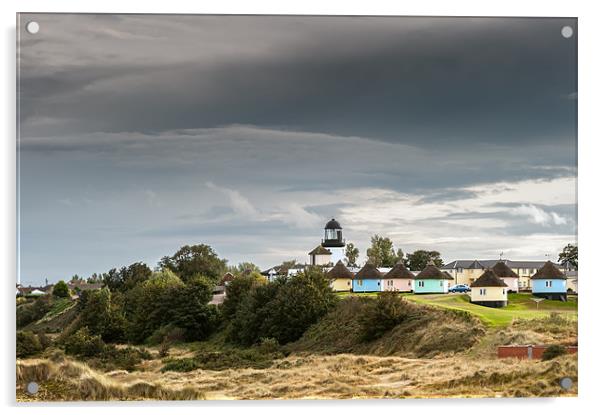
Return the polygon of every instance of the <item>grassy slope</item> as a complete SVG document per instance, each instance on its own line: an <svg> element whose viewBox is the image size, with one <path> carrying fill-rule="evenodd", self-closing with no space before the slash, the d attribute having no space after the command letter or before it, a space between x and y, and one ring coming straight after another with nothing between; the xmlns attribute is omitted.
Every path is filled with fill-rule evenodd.
<svg viewBox="0 0 602 415"><path fill-rule="evenodd" d="M551 312L558 312L570 318L576 318L577 314L577 301L573 298L566 302L547 300L541 301L538 309L535 302L531 300L532 296L529 294L510 294L508 298L508 306L504 308L493 308L471 304L467 295L414 295L405 297L409 300L425 304L452 309L468 311L482 320L485 324L495 327L507 326L515 319L526 319L541 318L549 316Z"/></svg>
<svg viewBox="0 0 602 415"><path fill-rule="evenodd" d="M337 307L306 331L302 338L286 347L289 351L301 353L323 353L330 354L343 353L366 354L382 356L394 356L423 357L462 351L472 346L485 331L479 321L466 313L457 313L433 307L426 307L410 303L406 304L411 310L407 319L378 339L368 342L362 341L362 331L357 317L362 314L370 298L352 296L342 300Z"/></svg>
<svg viewBox="0 0 602 415"><path fill-rule="evenodd" d="M51 309L41 319L30 324L23 329L26 330L41 331L50 333L59 332L65 329L77 316L77 302L68 298L56 300Z"/></svg>
<svg viewBox="0 0 602 415"><path fill-rule="evenodd" d="M472 313L487 325L493 327L504 327L509 325L514 319L526 319L541 318L549 316L551 312L557 312L569 318L576 319L577 315L577 302L576 297L569 297L569 301L565 302L548 300L541 301L538 306L531 300L532 296L529 294L520 293L518 294L509 294L508 299L508 306L504 308L492 308L471 304L468 295L456 294L442 294L422 295L404 294L405 299L418 303L430 305L449 309L466 311ZM375 297L376 293L357 294L347 293L339 293L340 297L357 296Z"/></svg>

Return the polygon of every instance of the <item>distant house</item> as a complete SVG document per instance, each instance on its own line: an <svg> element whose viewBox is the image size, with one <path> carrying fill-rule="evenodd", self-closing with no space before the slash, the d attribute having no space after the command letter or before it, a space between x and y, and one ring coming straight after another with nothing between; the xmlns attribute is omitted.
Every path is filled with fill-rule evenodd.
<svg viewBox="0 0 602 415"><path fill-rule="evenodd" d="M560 269L548 260L531 278L532 282L532 292L534 296L554 300L567 301L567 277Z"/></svg>
<svg viewBox="0 0 602 415"><path fill-rule="evenodd" d="M508 288L509 292L519 292L519 276L509 267L503 261L499 261L492 269L495 274L504 281Z"/></svg>
<svg viewBox="0 0 602 415"><path fill-rule="evenodd" d="M372 263L368 262L354 275L353 280L353 292L377 292L381 291L381 286L382 274Z"/></svg>
<svg viewBox="0 0 602 415"><path fill-rule="evenodd" d="M389 291L410 292L414 290L414 274L406 268L402 261L399 261L390 271L383 276L381 283L382 291Z"/></svg>
<svg viewBox="0 0 602 415"><path fill-rule="evenodd" d="M47 295L47 293L39 289L34 289L27 295L32 296L40 296Z"/></svg>
<svg viewBox="0 0 602 415"><path fill-rule="evenodd" d="M327 265L332 262L331 259L332 254L330 250L327 249L321 245L319 245L315 248L309 252L310 262L311 265Z"/></svg>
<svg viewBox="0 0 602 415"><path fill-rule="evenodd" d="M447 275L440 270L434 265L433 261L429 261L426 267L415 277L414 288L414 294L441 293L447 293L449 289L449 282L454 279L448 273Z"/></svg>
<svg viewBox="0 0 602 415"><path fill-rule="evenodd" d="M471 290L470 295L471 299L471 303L489 307L505 307L507 304L507 295L508 285L491 269L486 269L484 273L474 282L471 285Z"/></svg>
<svg viewBox="0 0 602 415"><path fill-rule="evenodd" d="M340 259L335 266L326 273L326 275L330 282L330 286L333 290L338 292L351 291L352 289L353 274L349 270L343 263Z"/></svg>
<svg viewBox="0 0 602 415"><path fill-rule="evenodd" d="M231 273L230 272L226 272L220 281L219 285L226 286L233 280L234 280L235 276Z"/></svg>

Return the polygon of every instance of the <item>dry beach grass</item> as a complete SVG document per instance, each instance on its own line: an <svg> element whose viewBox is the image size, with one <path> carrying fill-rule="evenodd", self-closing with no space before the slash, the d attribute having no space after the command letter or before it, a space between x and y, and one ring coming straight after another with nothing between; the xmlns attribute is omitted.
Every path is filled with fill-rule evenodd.
<svg viewBox="0 0 602 415"><path fill-rule="evenodd" d="M562 357L547 362L510 359L486 360L458 356L438 359L417 359L340 354L332 356L291 356L278 360L268 369L231 369L219 371L197 370L185 373L173 372L160 372L160 361L148 362L144 371L131 372L117 371L103 374L92 370L83 364L71 361L55 362L48 360L18 361L17 369L19 386L17 393L19 400L117 400L140 399L319 399L388 398L479 397L575 396L577 385L570 391L562 391L558 382L565 375L577 380L577 360L575 355ZM40 383L41 389L37 397L30 397L23 392L24 384L33 379Z"/></svg>

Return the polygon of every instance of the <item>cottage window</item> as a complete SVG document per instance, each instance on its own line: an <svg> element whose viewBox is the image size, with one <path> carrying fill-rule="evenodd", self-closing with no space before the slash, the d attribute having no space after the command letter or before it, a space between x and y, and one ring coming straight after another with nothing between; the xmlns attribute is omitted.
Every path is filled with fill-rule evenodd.
<svg viewBox="0 0 602 415"><path fill-rule="evenodd" d="M419 287L424 287L424 281L419 281L418 284Z"/></svg>
<svg viewBox="0 0 602 415"><path fill-rule="evenodd" d="M550 280L548 281L546 281L545 284L546 287L551 288L552 286L552 281Z"/></svg>
<svg viewBox="0 0 602 415"><path fill-rule="evenodd" d="M487 288L482 288L479 290L479 294L482 295L486 295L487 293Z"/></svg>
<svg viewBox="0 0 602 415"><path fill-rule="evenodd" d="M358 286L362 286L362 280L358 280Z"/></svg>
<svg viewBox="0 0 602 415"><path fill-rule="evenodd" d="M503 289L502 292L504 296L506 293L506 289Z"/></svg>
<svg viewBox="0 0 602 415"><path fill-rule="evenodd" d="M443 284L443 281L440 281L440 285L442 288Z"/></svg>

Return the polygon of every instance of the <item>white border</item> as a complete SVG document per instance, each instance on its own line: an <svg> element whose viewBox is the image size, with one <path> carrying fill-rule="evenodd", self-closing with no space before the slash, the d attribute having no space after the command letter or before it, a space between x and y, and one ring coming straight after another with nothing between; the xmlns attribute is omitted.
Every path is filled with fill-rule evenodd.
<svg viewBox="0 0 602 415"><path fill-rule="evenodd" d="M367 2L303 0L292 4L282 1L187 1L175 0L127 2L123 0L106 0L91 2L71 0L1 1L3 34L3 74L2 125L4 129L0 164L2 201L3 236L0 247L4 272L2 311L5 331L2 357L2 401L9 411L55 413L60 414L71 413L104 414L109 411L142 411L152 414L164 413L169 406L181 413L198 413L205 410L216 412L274 413L285 411L290 415L318 411L344 411L349 414L363 413L372 409L379 411L461 414L476 413L498 414L543 412L547 414L588 412L596 406L602 376L600 352L601 342L598 304L602 280L600 261L600 181L601 149L600 108L602 63L600 57L602 24L599 6L593 1L474 1L409 1L401 2L372 0ZM579 399L433 400L409 401L242 402L121 404L108 406L104 404L48 405L14 408L14 330L15 232L15 17L16 11L25 12L189 13L258 14L435 15L464 16L557 16L579 17L579 236L581 271L579 317L580 329L579 372Z"/></svg>

